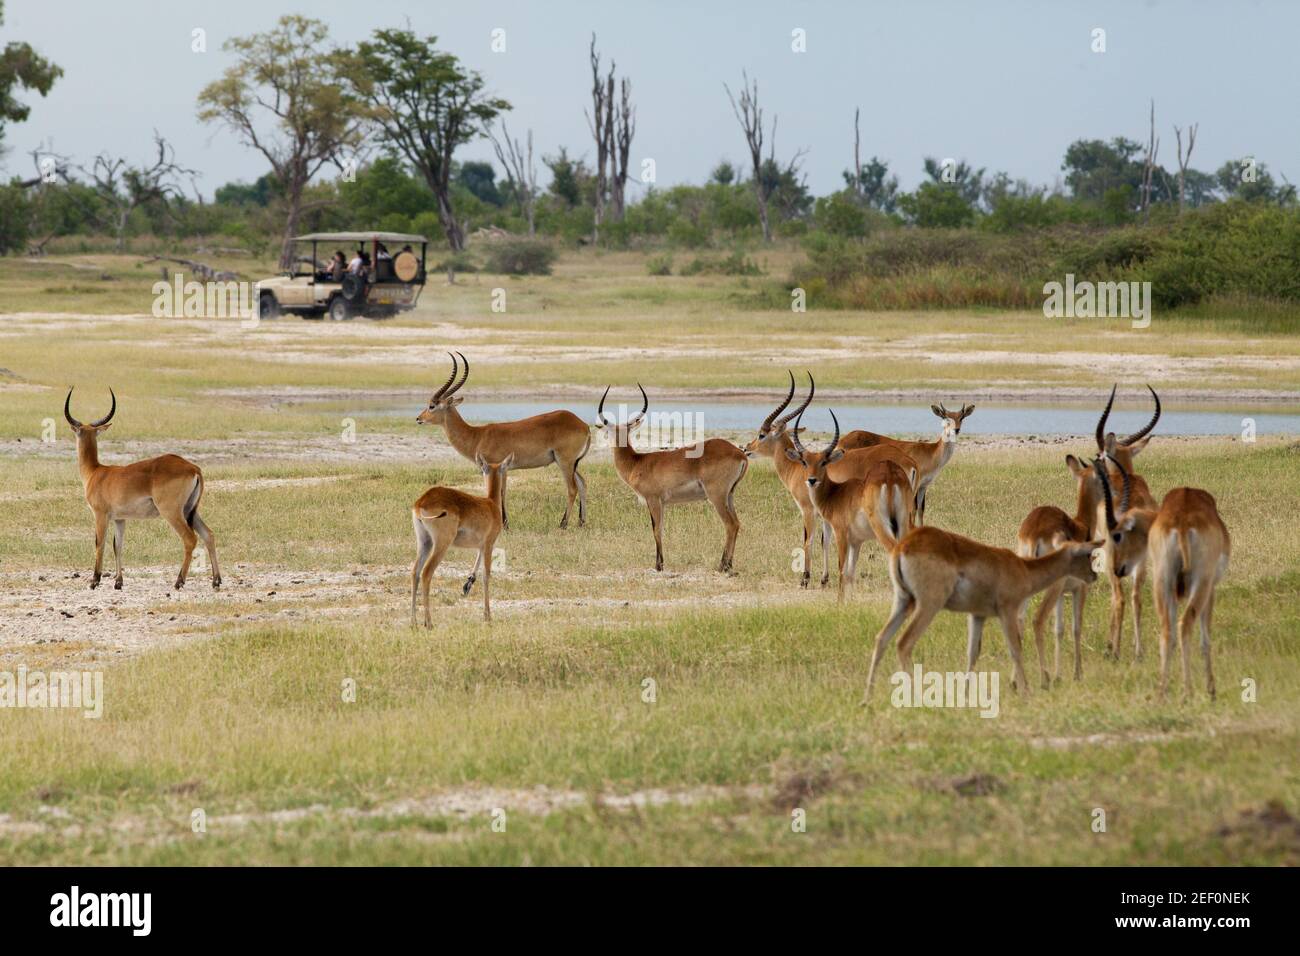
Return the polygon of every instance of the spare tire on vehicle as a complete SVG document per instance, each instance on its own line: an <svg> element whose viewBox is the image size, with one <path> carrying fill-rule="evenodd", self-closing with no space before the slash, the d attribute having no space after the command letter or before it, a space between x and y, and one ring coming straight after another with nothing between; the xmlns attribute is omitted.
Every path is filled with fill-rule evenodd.
<svg viewBox="0 0 1300 956"><path fill-rule="evenodd" d="M341 285L342 296L350 303L354 304L358 302L363 298L365 289L365 283L362 277L352 274L348 274L343 277Z"/></svg>
<svg viewBox="0 0 1300 956"><path fill-rule="evenodd" d="M399 253L393 261L394 274L401 282L412 282L417 277L419 270L419 261L413 253L404 251Z"/></svg>

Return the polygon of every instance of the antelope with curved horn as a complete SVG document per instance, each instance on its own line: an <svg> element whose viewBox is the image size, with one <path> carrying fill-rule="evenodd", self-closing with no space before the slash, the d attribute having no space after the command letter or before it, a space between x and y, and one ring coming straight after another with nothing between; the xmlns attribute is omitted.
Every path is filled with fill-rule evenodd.
<svg viewBox="0 0 1300 956"><path fill-rule="evenodd" d="M1147 385L1155 403L1155 412L1145 427L1121 440L1104 430L1115 399L1118 386L1114 386L1095 430L1099 459L1108 463L1107 476L1112 483L1119 471L1128 475L1131 500L1134 507L1155 510L1156 502L1146 482L1134 472L1132 461L1148 444L1150 434L1159 420L1161 412L1160 400L1154 389ZM1108 654L1118 661L1121 652L1124 612L1124 578L1111 566L1108 574L1111 591L1111 610L1108 643ZM1135 555L1129 569L1133 582L1130 598L1133 616L1135 658L1141 659L1141 625L1142 603L1141 593L1147 571L1144 551ZM1102 502L1099 498L1092 527L1097 532L1103 525ZM1117 474L1111 477L1110 468L1117 469Z"/></svg>
<svg viewBox="0 0 1300 956"><path fill-rule="evenodd" d="M890 574L894 589L894 602L890 616L876 638L866 692L869 697L875 674L891 639L911 613L911 619L899 640L897 652L901 669L911 671L911 650L941 609L969 614L967 670L973 672L980 652L984 624L988 617L997 617L1007 638L1014 669L1013 686L1029 691L1021 660L1021 614L1029 597L1067 576L1091 583L1096 576L1092 568L1092 552L1101 546L1101 541L1067 545L1040 557L1024 558L1007 549L992 547L931 526L917 528L903 538L890 554Z"/></svg>
<svg viewBox="0 0 1300 956"><path fill-rule="evenodd" d="M916 509L916 521L924 525L927 491L939 473L952 457L964 420L975 412L974 404L966 404L957 412L948 411L943 404L931 405L932 412L943 421L940 438L932 442L895 439L887 436L863 430L855 430L843 436L840 445L847 450L887 445L900 449L912 457L919 467Z"/></svg>
<svg viewBox="0 0 1300 956"><path fill-rule="evenodd" d="M1069 543L1085 543L1093 538L1097 504L1100 500L1100 485L1091 463L1067 454L1066 463L1077 479L1076 509L1073 516L1056 506L1040 506L1029 513L1018 530L1016 552L1022 557L1040 557ZM1034 636L1044 687L1059 679L1061 646L1064 628L1064 604L1067 594L1071 600L1075 681L1082 679L1081 639L1083 610L1088 591L1088 583L1066 576L1046 589L1033 620ZM1055 610L1055 649L1053 671L1050 679L1046 668L1044 648L1044 634L1047 616Z"/></svg>
<svg viewBox="0 0 1300 956"><path fill-rule="evenodd" d="M787 459L800 465L810 498L819 515L834 531L838 555L839 581L838 600L843 601L846 588L855 579L857 560L862 544L873 536L887 552L892 550L900 538L912 530L917 470L914 465L906 472L897 461L879 458L881 452L889 454L895 450L869 448L846 452L838 446L841 426L831 410L835 435L820 454L807 451L798 437L801 413L791 433L792 448L786 452ZM835 466L849 462L845 470L861 472L836 479L833 474ZM866 468L857 469L854 459L866 462Z"/></svg>
<svg viewBox="0 0 1300 956"><path fill-rule="evenodd" d="M210 562L213 588L219 588L221 583L214 536L197 512L205 485L200 468L182 457L169 454L120 466L100 464L96 440L99 434L109 428L116 410L115 393L110 389L112 400L110 411L102 418L85 425L73 417L70 410L71 387L65 400L64 416L76 436L78 462L86 501L95 518L95 560L91 588L98 588L102 575L103 550L109 522L114 522L113 549L115 564L115 590L123 587L123 555L125 522L129 519L164 517L180 537L184 550L182 562L174 587L178 590L185 585L194 549L199 539L203 540Z"/></svg>
<svg viewBox="0 0 1300 956"><path fill-rule="evenodd" d="M597 409L598 427L612 430L614 463L619 475L648 509L656 546L655 571L663 570L662 533L665 507L669 505L706 499L713 505L726 529L726 539L718 570L729 573L733 565L735 545L740 526L734 505L734 491L748 469L748 457L730 441L714 438L693 446L661 451L637 452L630 444L630 433L642 423L648 410L648 396L638 383L643 399L643 409L626 423L616 423L606 419L602 411L611 386L606 388Z"/></svg>
<svg viewBox="0 0 1300 956"><path fill-rule="evenodd" d="M1160 697L1167 693L1169 648L1174 639L1174 621L1178 621L1178 642L1181 650L1185 694L1191 694L1190 645L1193 628L1199 626L1201 650L1204 661L1208 695L1214 700L1216 690L1212 666L1210 640L1216 587L1227 572L1231 550L1231 537L1218 512L1214 497L1204 490L1181 486L1167 493L1158 509L1130 505L1133 477L1116 462L1124 484L1117 514L1114 508L1105 470L1097 469L1103 490L1107 531L1106 548L1110 564L1121 578L1143 559L1151 568L1153 599L1161 627L1160 660ZM1179 601L1186 601L1180 621L1178 618Z"/></svg>
<svg viewBox="0 0 1300 956"><path fill-rule="evenodd" d="M823 558L822 588L829 582L829 527L819 516L810 494L804 467L800 464L798 455L791 455L795 447L788 425L805 411L815 395L815 379L807 372L810 385L807 397L794 411L782 414L794 397L794 374L789 373L792 380L787 398L761 423L757 437L749 442L743 449L749 458L768 457L773 460L778 476L796 503L803 519L803 536L804 568L800 586L808 587L811 564L810 544L814 531L818 532L822 542ZM832 481L843 481L864 476L877 462L891 459L905 471L917 472L916 463L904 451L884 445L878 447L853 450L830 463L827 474ZM821 460L822 452L809 452L808 460Z"/></svg>
<svg viewBox="0 0 1300 956"><path fill-rule="evenodd" d="M507 454L502 461L488 462L479 455L475 461L486 478L487 496L475 496L451 487L436 486L429 489L412 505L412 522L416 538L417 554L412 571L411 626L417 622L417 598L422 588L424 604L424 626L431 626L429 595L432 576L449 547L472 548L478 552L474 569L461 591L467 595L481 565L484 571L484 620L490 622L490 586L493 548L503 526L501 501L507 472L513 464L513 455Z"/></svg>
<svg viewBox="0 0 1300 956"><path fill-rule="evenodd" d="M449 442L458 453L469 460L501 461L508 455L514 455L512 470L540 468L555 463L559 469L566 486L567 502L559 527L567 529L575 498L578 502L578 526L584 525L586 512L586 481L577 469L590 447L590 427L578 416L566 410L558 410L515 421L475 425L466 422L457 409L464 399L456 394L466 383L470 365L463 354L458 353L464 369L460 371L455 354L448 353L454 362L451 376L431 398L427 407L416 417L417 424L443 425ZM509 529L504 482L501 497L503 528Z"/></svg>

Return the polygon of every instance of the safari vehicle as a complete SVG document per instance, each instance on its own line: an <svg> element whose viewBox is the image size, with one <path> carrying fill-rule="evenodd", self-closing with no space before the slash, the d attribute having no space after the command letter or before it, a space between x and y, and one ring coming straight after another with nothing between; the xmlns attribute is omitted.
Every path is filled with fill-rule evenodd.
<svg viewBox="0 0 1300 956"><path fill-rule="evenodd" d="M320 318L326 315L335 320L344 320L359 316L382 318L415 308L424 283L428 240L420 235L380 232L341 232L337 233L315 233L294 237L292 265L283 275L261 280L256 285L259 318L273 318L282 313L295 313L307 318ZM346 265L359 250L367 253L370 261L365 276L346 272ZM331 260L336 250L343 251L346 260L343 275L337 279L331 270Z"/></svg>

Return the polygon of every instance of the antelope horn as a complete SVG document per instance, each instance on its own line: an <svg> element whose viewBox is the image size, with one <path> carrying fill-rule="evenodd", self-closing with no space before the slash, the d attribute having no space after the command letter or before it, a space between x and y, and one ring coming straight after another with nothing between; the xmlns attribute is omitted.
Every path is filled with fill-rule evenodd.
<svg viewBox="0 0 1300 956"><path fill-rule="evenodd" d="M792 419L797 418L807 409L815 394L815 381L810 373L806 371L810 382L810 391L800 407L793 412L787 414L781 418L779 423L783 425L788 423Z"/></svg>
<svg viewBox="0 0 1300 956"><path fill-rule="evenodd" d="M110 410L107 415L102 418L91 423L91 427L99 427L108 423L112 418L115 413L116 407L116 403L115 394L110 386L110 394L112 398L112 402Z"/></svg>
<svg viewBox="0 0 1300 956"><path fill-rule="evenodd" d="M1159 420L1161 413L1161 406L1159 398L1154 389L1148 384L1147 386L1153 397L1155 404L1155 410L1153 416L1147 425L1137 432L1128 436L1120 442L1121 445L1128 446L1139 440L1151 432Z"/></svg>
<svg viewBox="0 0 1300 956"><path fill-rule="evenodd" d="M838 443L840 435L840 427L833 410L829 410L834 423L834 435L823 454L827 456L834 451Z"/></svg>
<svg viewBox="0 0 1300 956"><path fill-rule="evenodd" d="M1098 450L1104 458L1105 449L1104 432L1105 425L1112 408L1116 393L1117 385L1112 387L1108 402L1097 424L1095 434Z"/></svg>
<svg viewBox="0 0 1300 956"><path fill-rule="evenodd" d="M70 401L73 389L74 388L70 388L65 401L65 407L64 412L66 421L75 429L82 427L82 423L74 418L70 412Z"/></svg>
<svg viewBox="0 0 1300 956"><path fill-rule="evenodd" d="M1112 495L1103 460L1099 458L1094 460L1093 467L1099 479L1102 488L1105 505L1105 515L1108 530L1113 531L1117 525L1113 506Z"/></svg>
<svg viewBox="0 0 1300 956"><path fill-rule="evenodd" d="M790 382L789 392L785 399L767 416L760 427L759 432L764 435L772 426L774 419L783 411L788 407L793 398L795 391L795 380L792 372L788 371Z"/></svg>
<svg viewBox="0 0 1300 956"><path fill-rule="evenodd" d="M445 397L450 397L458 391L465 383L468 377L469 371L469 365L468 361L462 353L457 352L463 365L463 371L459 381L446 393Z"/></svg>
<svg viewBox="0 0 1300 956"><path fill-rule="evenodd" d="M644 417L648 410L648 397L643 387L638 382L638 386L643 398L643 408L633 420L635 422L639 422Z"/></svg>
<svg viewBox="0 0 1300 956"><path fill-rule="evenodd" d="M805 454L805 449L800 440L798 434L801 426L802 410L801 410L795 420L794 426L791 432L791 440L794 447L801 457Z"/></svg>
<svg viewBox="0 0 1300 956"><path fill-rule="evenodd" d="M457 360L451 352L446 353L452 358L453 364L453 369L451 375L436 393L435 392L429 402L432 404L442 397L457 376L458 372Z"/></svg>
<svg viewBox="0 0 1300 956"><path fill-rule="evenodd" d="M608 426L609 422L605 418L603 412L603 408L609 391L612 386L608 385L598 405L598 418L601 423Z"/></svg>
<svg viewBox="0 0 1300 956"><path fill-rule="evenodd" d="M1131 476L1117 460L1112 459L1115 466L1120 472L1122 479L1122 491L1119 509L1119 513L1121 516L1128 511L1130 502L1131 484Z"/></svg>

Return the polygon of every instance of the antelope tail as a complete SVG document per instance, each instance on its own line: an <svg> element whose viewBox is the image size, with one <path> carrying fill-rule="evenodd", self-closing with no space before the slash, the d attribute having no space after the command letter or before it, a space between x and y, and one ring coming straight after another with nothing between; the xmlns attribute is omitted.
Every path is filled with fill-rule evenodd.
<svg viewBox="0 0 1300 956"><path fill-rule="evenodd" d="M187 524L191 529L195 529L195 518L197 514L197 509L203 493L203 479L201 474L196 477L194 486L186 502L184 510L184 517Z"/></svg>

